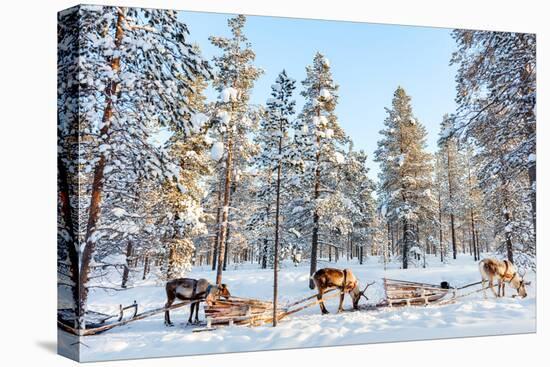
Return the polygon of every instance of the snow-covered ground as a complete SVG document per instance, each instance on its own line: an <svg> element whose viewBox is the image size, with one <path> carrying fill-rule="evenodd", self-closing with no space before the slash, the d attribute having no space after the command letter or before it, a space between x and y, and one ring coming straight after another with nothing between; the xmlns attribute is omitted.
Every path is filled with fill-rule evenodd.
<svg viewBox="0 0 550 367"><path fill-rule="evenodd" d="M103 334L83 338L80 352L81 361L87 361L199 354L342 345L442 338L536 332L536 314L535 275L529 272L526 276L532 283L528 290L529 296L524 299L510 297L495 299L489 291L487 300L479 293L460 299L454 304L348 312L322 316L317 305L281 321L277 329L270 326L254 327L238 326L226 327L212 331L193 333L192 328L185 326L188 315L188 307L172 312L172 320L177 326L170 328L163 325L163 314L115 328ZM385 277L432 283L447 281L456 287L480 280L477 265L471 257L464 255L448 264L439 264L436 258L430 260L429 268L397 269L395 265L385 271L377 258L371 256L365 264L339 262L330 266L350 267L363 283L377 281L367 292L370 302L375 303L384 298L381 278ZM117 313L118 304L129 304L137 300L141 311L162 306L166 300L163 285L145 282L122 292L95 290L91 293L90 309L107 313ZM248 264L224 273L224 280L233 295L270 300L272 293L272 270L261 270L255 265ZM298 267L285 263L280 273L280 305L313 293L308 287L308 263ZM202 277L213 280L215 274L206 268L195 268L188 276L197 278ZM331 313L336 310L337 302L334 298L327 303ZM351 309L351 301L346 297L345 309ZM515 295L515 290L507 288L507 296ZM319 267L329 266L320 262ZM61 332L62 339L68 336Z"/></svg>

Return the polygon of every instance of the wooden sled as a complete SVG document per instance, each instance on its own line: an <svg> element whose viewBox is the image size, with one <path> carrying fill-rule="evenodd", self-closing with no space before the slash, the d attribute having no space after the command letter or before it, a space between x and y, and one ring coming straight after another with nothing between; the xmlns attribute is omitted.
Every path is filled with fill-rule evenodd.
<svg viewBox="0 0 550 367"><path fill-rule="evenodd" d="M417 306L437 303L450 293L454 293L454 290L447 287L443 287L443 284L439 285L401 280L384 278L385 299L376 305L378 307L388 307Z"/></svg>
<svg viewBox="0 0 550 367"><path fill-rule="evenodd" d="M209 303L205 303L206 327L193 330L195 332L207 331L214 330L221 326L243 325L252 326L257 326L273 322L273 303L269 301L237 297L233 296L227 299L220 299ZM277 320L279 320L317 304L321 301L316 299L316 294L279 307L277 311ZM326 291L323 300L339 296L341 292L337 292L329 296L325 295L336 290L339 288L333 288Z"/></svg>

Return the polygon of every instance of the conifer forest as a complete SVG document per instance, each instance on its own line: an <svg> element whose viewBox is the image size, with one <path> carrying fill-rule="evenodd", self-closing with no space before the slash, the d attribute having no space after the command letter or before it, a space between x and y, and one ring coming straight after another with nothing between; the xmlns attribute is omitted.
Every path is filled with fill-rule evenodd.
<svg viewBox="0 0 550 367"><path fill-rule="evenodd" d="M346 294L343 313L336 314L336 299L326 302L331 315L321 315L317 305L284 319L272 318L255 329L231 325L197 333L186 323L189 307L171 310L174 327L165 326L162 313L86 338L80 357L88 360L237 351L478 335L480 324L488 334L534 331L536 296L536 42L534 34L468 30L431 29L444 34L454 47L443 67L452 68L453 106L435 121L424 121L416 110L415 87L403 80L382 97L387 103L377 109L383 115L376 130L365 121L356 127L368 132L371 144L357 138L340 112L351 91L338 78L338 66L330 50L302 45L310 57L295 74L296 59L291 53L265 65L259 61L267 45L256 45L248 25L262 17L225 15L223 32L208 34L208 42L198 43L184 12L155 9L79 6L60 13L58 31L58 309L71 310L74 329L86 330L93 310L109 316L136 299L140 312L165 306L170 281L207 278L211 287L227 287L232 295L269 302L269 316L285 311L290 302L320 290L313 275L322 268L348 269L343 281L353 273L364 296L356 313ZM395 308L390 312L360 308L389 298L384 278L437 284L448 281L453 288L482 280L480 260L491 258L515 267L528 294L525 299L511 278L504 298L495 298L490 290L447 303L421 308ZM350 54L356 79L378 72ZM369 105L367 99L353 111L360 121ZM199 302L199 318L203 323L208 316ZM466 311L477 328L459 316ZM390 65L410 62L408 55ZM308 20L291 20L308 28Z"/></svg>

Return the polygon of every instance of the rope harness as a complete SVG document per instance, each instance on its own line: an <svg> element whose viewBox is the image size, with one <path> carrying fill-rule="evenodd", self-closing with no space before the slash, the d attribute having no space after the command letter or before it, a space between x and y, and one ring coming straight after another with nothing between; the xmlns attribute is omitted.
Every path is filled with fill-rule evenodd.
<svg viewBox="0 0 550 367"><path fill-rule="evenodd" d="M503 276L502 279L504 282L508 282L511 286L511 283L518 274L516 270L508 280ZM504 262L506 265L506 269L504 273L505 276L508 272L509 266L509 262L508 260L504 260ZM525 280L521 279L517 288L515 289L518 290L519 290L523 284Z"/></svg>
<svg viewBox="0 0 550 367"><path fill-rule="evenodd" d="M347 286L347 271L345 268L343 271L344 278L343 276L343 284L341 288L343 294L344 293L345 293Z"/></svg>

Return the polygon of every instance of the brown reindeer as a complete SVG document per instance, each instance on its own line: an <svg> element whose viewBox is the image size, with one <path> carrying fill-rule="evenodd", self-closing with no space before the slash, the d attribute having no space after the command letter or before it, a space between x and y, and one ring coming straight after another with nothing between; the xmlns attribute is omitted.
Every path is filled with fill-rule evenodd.
<svg viewBox="0 0 550 367"><path fill-rule="evenodd" d="M337 287L341 290L338 312L343 311L344 293L348 293L351 297L354 309L358 309L358 304L361 297L362 296L369 300L364 294L366 290L372 283L367 285L362 292L359 288L358 281L350 269L323 268L315 272L312 277L318 291L317 299L320 301L319 303L322 314L327 314L329 313L324 304L323 300L323 294L328 288Z"/></svg>
<svg viewBox="0 0 550 367"><path fill-rule="evenodd" d="M217 299L220 297L229 298L230 294L226 285L225 284L217 285L213 285L206 279L179 278L166 282L166 289L167 301L164 307L169 307L172 305L176 298L184 301L197 300L197 302L192 303L189 316L188 323L192 323L193 312L195 312L195 323L199 322L198 316L199 306L202 299L207 301ZM173 326L170 317L169 310L165 310L165 324L168 326Z"/></svg>
<svg viewBox="0 0 550 367"><path fill-rule="evenodd" d="M505 283L508 283L517 290L517 295L523 298L527 296L524 279L524 273L520 275L517 270L514 264L507 260L500 260L492 258L488 258L481 261L480 260L479 267L482 279L482 287L485 288L485 282L489 281L489 286L496 297L500 297L505 295ZM493 281L496 277L498 281L498 295L493 288ZM486 297L485 289L483 289L484 295Z"/></svg>

